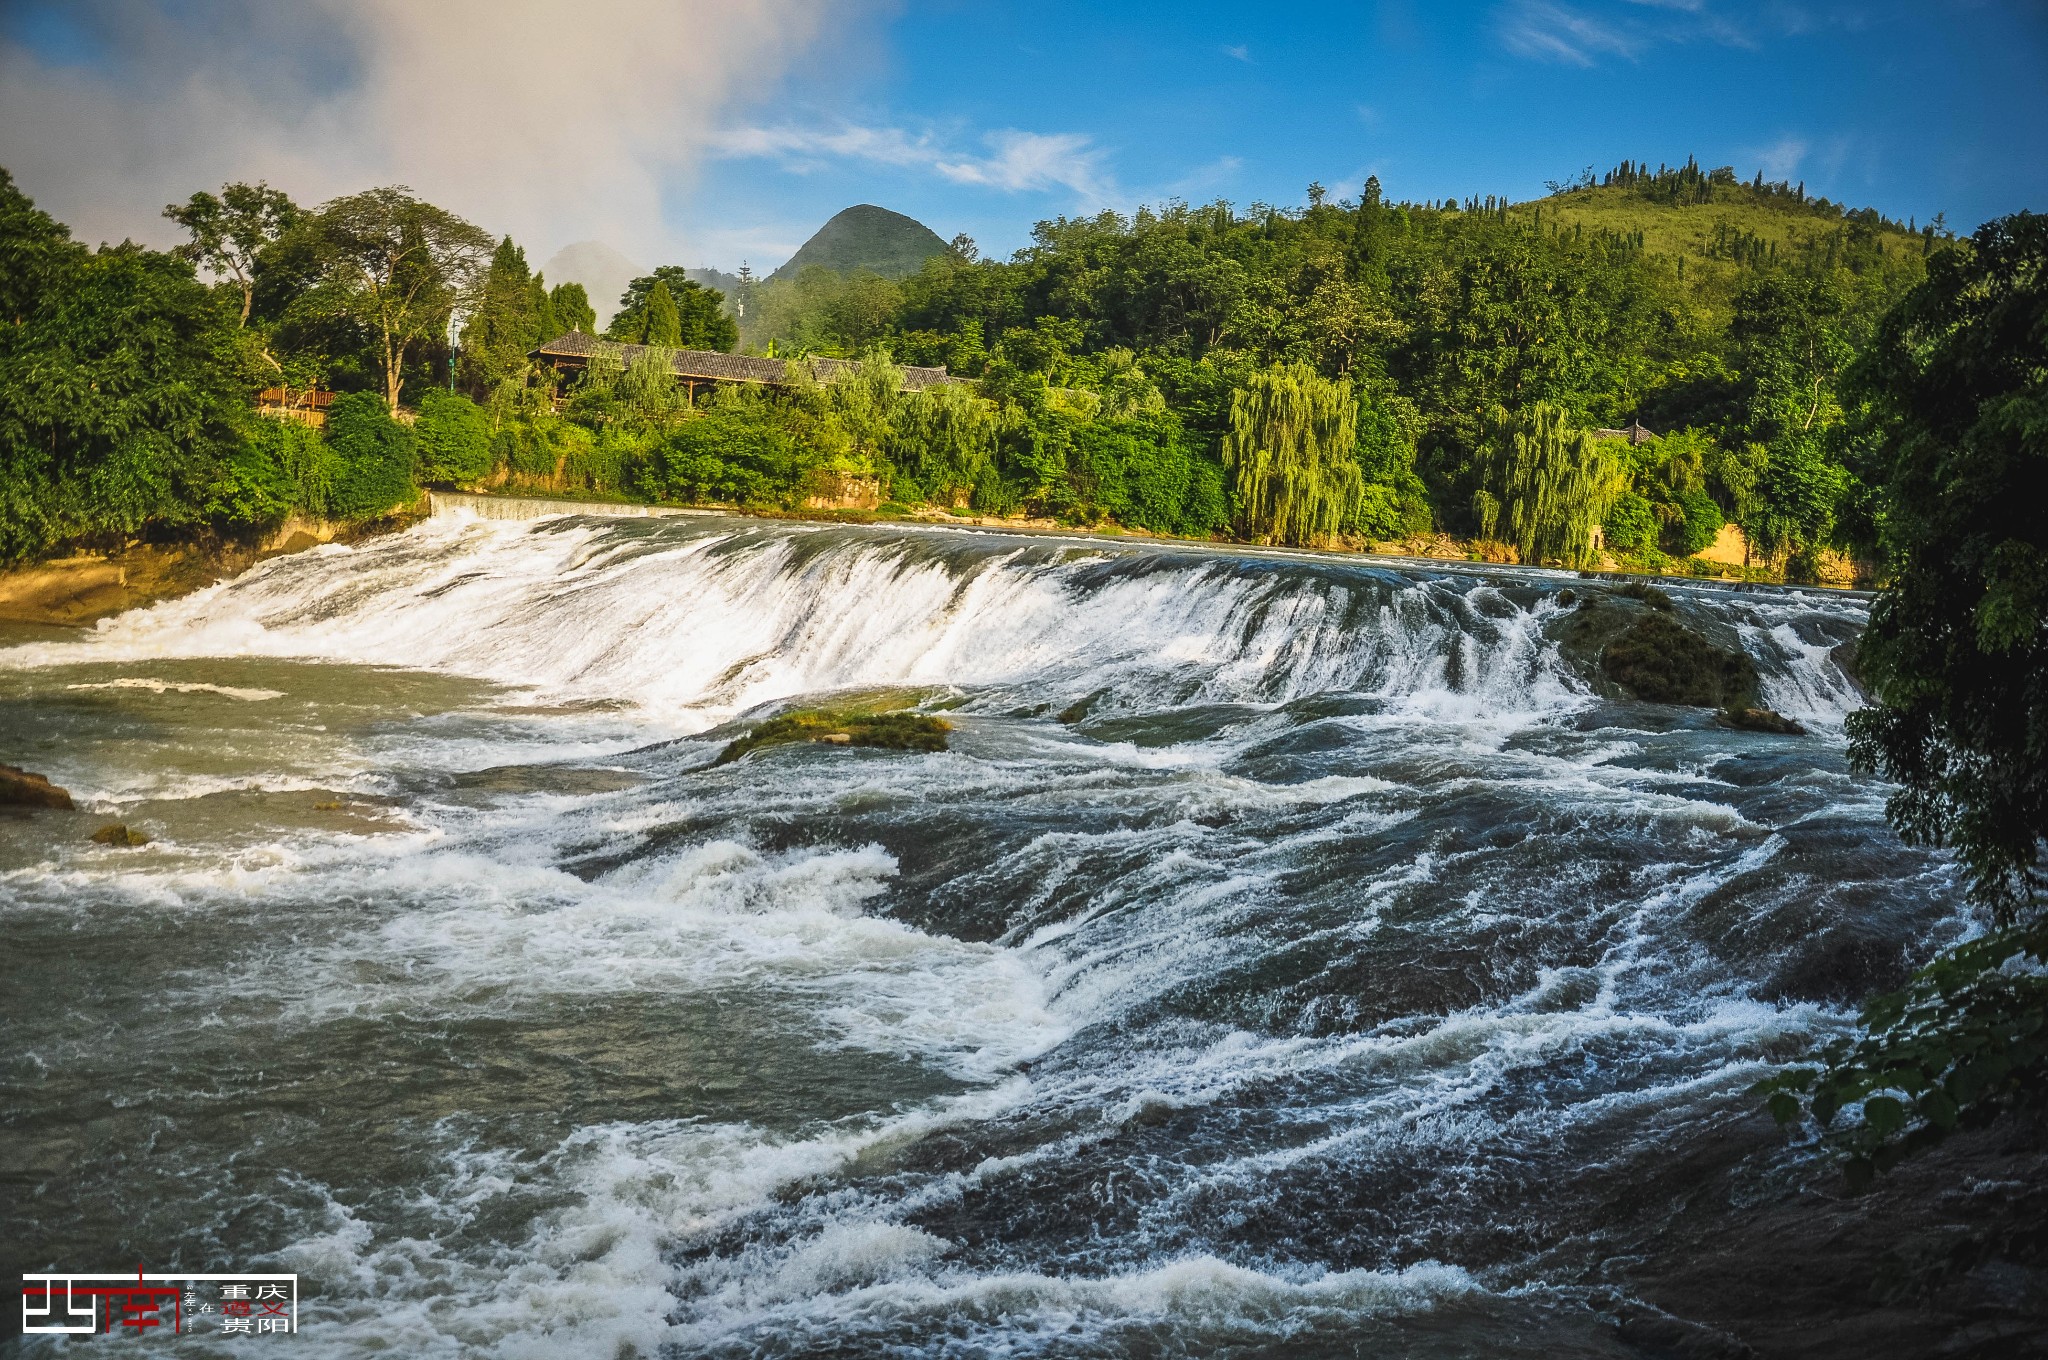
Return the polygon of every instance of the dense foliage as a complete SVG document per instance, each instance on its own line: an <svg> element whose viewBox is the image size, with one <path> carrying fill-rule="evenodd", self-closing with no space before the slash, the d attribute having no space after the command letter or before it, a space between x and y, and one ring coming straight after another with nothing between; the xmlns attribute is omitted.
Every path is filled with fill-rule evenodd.
<svg viewBox="0 0 2048 1360"><path fill-rule="evenodd" d="M604 355L562 386L528 357L542 341L595 322L579 286L547 287L521 249L395 187L303 209L267 186L230 185L166 210L193 238L175 258L129 249L206 312L215 359L160 395L212 393L201 423L154 422L169 442L117 491L85 442L77 445L106 487L87 493L61 468L63 442L8 447L20 466L6 552L17 557L93 533L257 524L290 512L367 514L369 502L431 481L607 496L789 506L892 502L1292 543L1379 542L1439 531L1500 541L1485 552L1578 564L1604 551L1637 568L1690 557L1734 520L1763 565L1811 574L1826 547L1878 548L1876 488L1843 377L1885 308L1920 276L1939 239L1721 171L1621 168L1603 185L1577 184L1539 202L1390 203L1372 180L1350 201L1314 189L1302 210L1184 205L1040 223L1031 246L1007 260L983 260L964 236L941 249L921 235L913 274L789 267L731 300L671 265L632 281L606 335L648 348L635 363ZM241 416L255 387L376 392L392 416L417 408L413 466L401 488L393 443L330 431L319 459ZM832 355L860 362L823 384L801 363L780 392L689 391L671 379L663 354L744 345L780 358ZM1656 213L1730 214L1705 247L1660 250ZM904 392L898 364L942 365L975 383ZM1662 436L1626 445L1601 432L1639 417ZM186 262L217 278L215 305Z"/></svg>
<svg viewBox="0 0 2048 1360"><path fill-rule="evenodd" d="M1183 206L1040 223L1032 246L1006 261L982 260L963 239L903 280L811 269L752 286L742 339L756 348L852 355L882 345L900 362L938 364L983 380L983 392L1004 407L1031 380L1056 391L1053 408L1071 412L1107 393L1105 359L1157 390L1188 441L1220 463L1238 395L1279 364L1352 385L1363 496L1333 535L1373 540L1435 527L1480 536L1487 505L1499 503L1499 412L1521 420L1542 403L1567 435L1641 420L1665 436L1618 457L1616 494L1556 502L1562 521L1514 538L1519 551L1575 561L1591 552L1584 532L1618 511L1607 549L1639 567L1698 552L1732 519L1764 561L1810 575L1824 549L1874 550L1868 485L1850 473L1848 416L1839 393L1846 366L1887 306L1918 279L1939 239L1778 186L1692 166L1652 172L1625 163L1600 186L1589 180L1532 205L1388 203L1374 181L1354 200L1336 202L1318 188L1304 210ZM1721 223L1720 236L1658 250L1670 218ZM1604 215L1619 225L1588 229L1580 219Z"/></svg>
<svg viewBox="0 0 2048 1360"><path fill-rule="evenodd" d="M67 230L36 209L0 170L0 468L0 561L34 556L70 539L124 538L152 525L185 528L205 523L231 457L247 437L248 357L239 342L236 307L196 281L188 262L126 244L91 252L71 241Z"/></svg>
<svg viewBox="0 0 2048 1360"><path fill-rule="evenodd" d="M2041 1108L2048 1095L2048 925L2039 908L2040 860L2048 830L2048 535L2037 509L2048 480L2048 218L2022 214L1983 226L1967 248L1935 256L1927 279L1888 316L1853 377L1867 444L1862 466L1881 486L1880 523L1897 574L1875 607L1860 653L1875 703L1850 719L1853 758L1897 783L1887 812L1908 840L1951 847L1996 929L1937 958L1900 993L1878 998L1865 1010L1863 1038L1832 1049L1823 1068L1800 1068L1769 1084L1773 1110L1786 1121L1808 1111L1824 1127L1852 1106L1861 1114L1839 1134L1859 1178L1949 1134L2010 1108Z"/></svg>
<svg viewBox="0 0 2048 1360"><path fill-rule="evenodd" d="M723 310L724 295L687 277L684 268L663 265L652 274L632 280L606 332L608 338L625 342L695 350L727 351L733 348L740 338L736 320Z"/></svg>

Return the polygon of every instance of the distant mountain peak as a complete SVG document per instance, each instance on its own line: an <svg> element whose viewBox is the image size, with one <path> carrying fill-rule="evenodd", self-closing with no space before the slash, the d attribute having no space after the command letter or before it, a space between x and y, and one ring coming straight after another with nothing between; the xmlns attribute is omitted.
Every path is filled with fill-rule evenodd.
<svg viewBox="0 0 2048 1360"><path fill-rule="evenodd" d="M866 270L894 280L917 272L927 259L948 249L945 241L928 227L910 217L876 205L860 204L843 209L819 229L771 278L791 279L814 264L843 274Z"/></svg>

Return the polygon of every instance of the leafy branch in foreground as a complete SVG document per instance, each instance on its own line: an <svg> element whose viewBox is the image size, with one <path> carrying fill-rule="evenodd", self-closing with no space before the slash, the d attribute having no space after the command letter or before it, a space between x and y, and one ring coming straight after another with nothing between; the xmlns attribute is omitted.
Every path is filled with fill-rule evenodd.
<svg viewBox="0 0 2048 1360"><path fill-rule="evenodd" d="M2048 928L2001 930L1945 951L1913 977L1905 989L1874 998L1864 1007L1860 1040L1841 1040L1824 1053L1826 1067L1794 1066L1757 1085L1780 1124L1794 1123L1807 1111L1825 1130L1843 1111L1861 1104L1862 1120L1830 1135L1844 1157L1851 1188L1867 1187L1875 1175L1963 1128L1984 1126L2003 1113L2048 1108L2048 973Z"/></svg>
<svg viewBox="0 0 2048 1360"><path fill-rule="evenodd" d="M1960 1129L2048 1104L2048 923L2040 908L2040 857L2048 826L2048 527L2039 512L2041 487L2048 484L2048 219L2024 213L1985 225L1966 246L1934 256L1926 279L1889 314L1859 372L1885 485L1883 529L1893 544L1897 575L1874 608L1861 652L1875 704L1849 718L1854 763L1898 782L1887 817L1908 842L1953 847L1973 896L1992 916L1995 931L1944 951L1897 993L1874 999L1863 1012L1864 1037L1829 1049L1823 1067L1793 1068L1759 1085L1781 1123L1808 1113L1824 1129L1859 1104L1862 1118L1831 1134L1855 1183Z"/></svg>

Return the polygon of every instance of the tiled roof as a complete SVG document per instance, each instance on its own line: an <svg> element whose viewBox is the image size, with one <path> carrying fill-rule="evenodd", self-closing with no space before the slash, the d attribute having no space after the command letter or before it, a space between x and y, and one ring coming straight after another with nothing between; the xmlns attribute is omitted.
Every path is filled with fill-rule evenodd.
<svg viewBox="0 0 2048 1360"><path fill-rule="evenodd" d="M789 361L708 351L672 350L674 374L683 379L747 382L782 386L787 380L786 366ZM628 367L649 347L604 340L581 331L573 331L543 343L528 356L537 360L564 359L586 360L599 351L615 352ZM944 367L920 367L904 366L904 389L913 392L963 380L950 377ZM809 364L814 378L826 383L857 365L847 360L816 357L797 361Z"/></svg>

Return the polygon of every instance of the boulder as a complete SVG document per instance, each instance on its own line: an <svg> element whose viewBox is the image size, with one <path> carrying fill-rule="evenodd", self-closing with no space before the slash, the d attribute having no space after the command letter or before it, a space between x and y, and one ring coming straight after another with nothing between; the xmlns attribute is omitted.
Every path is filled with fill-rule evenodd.
<svg viewBox="0 0 2048 1360"><path fill-rule="evenodd" d="M45 776L28 772L10 765L0 765L0 804L73 810L74 804L68 791L51 783Z"/></svg>
<svg viewBox="0 0 2048 1360"><path fill-rule="evenodd" d="M755 750L777 745L808 743L847 747L856 746L924 752L945 751L951 724L940 718L906 711L876 711L856 707L833 709L801 709L774 716L727 745L712 765L726 765Z"/></svg>
<svg viewBox="0 0 2048 1360"><path fill-rule="evenodd" d="M1647 702L1731 709L1751 709L1759 684L1754 665L1744 653L1718 646L1671 615L1652 609L1608 642L1600 656L1601 673L1639 699Z"/></svg>
<svg viewBox="0 0 2048 1360"><path fill-rule="evenodd" d="M138 847L148 844L150 839L146 834L130 828L124 824L106 824L93 833L91 840L97 844L120 847Z"/></svg>
<svg viewBox="0 0 2048 1360"><path fill-rule="evenodd" d="M1804 735L1806 731L1801 724L1772 710L1758 707L1725 708L1718 717L1726 725L1740 730L1781 735Z"/></svg>

